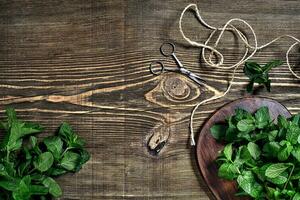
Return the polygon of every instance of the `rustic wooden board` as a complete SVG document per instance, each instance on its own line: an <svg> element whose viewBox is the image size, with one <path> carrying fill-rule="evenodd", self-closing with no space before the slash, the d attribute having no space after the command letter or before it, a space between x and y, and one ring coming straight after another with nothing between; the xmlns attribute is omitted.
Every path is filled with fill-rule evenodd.
<svg viewBox="0 0 300 200"><path fill-rule="evenodd" d="M159 48L162 42L171 41L176 44L178 57L190 70L205 77L211 87L221 91L226 88L230 70L220 70L210 69L199 61L199 49L187 47L185 42L179 35L177 26L180 13L187 4L192 2L197 4L208 22L217 26L224 24L229 18L240 17L252 24L258 35L259 43L267 42L276 36L288 33L300 38L300 4L298 0L291 1L280 0L262 1L245 0L239 2L231 0L212 0L190 1L168 0L163 1L113 0L45 0L41 1L27 0L0 0L0 114L2 119L4 107L8 105L14 106L24 119L38 121L47 127L47 132L51 134L62 121L70 122L78 133L88 140L88 148L92 155L92 159L80 173L63 177L59 180L65 192L63 199L189 199L207 199L212 196L203 181L198 171L194 149L188 146L188 127L190 111L197 102L214 94L209 88L199 88L192 82L180 75L171 73L156 77L149 73L148 64L155 59L163 59L167 66L175 66L174 62L160 55ZM271 97L286 105L292 113L298 112L300 107L300 83L292 77L285 64L273 70L270 75L273 80L272 94L262 90L258 94ZM195 117L198 130L209 115L225 103L245 95L244 90L247 80L240 69L232 91L224 98L201 107ZM228 64L234 63L245 48L240 42L234 42L234 38L229 32L221 43L220 49L224 54ZM272 59L283 59L286 51L292 41L284 40L257 54L255 60L264 63ZM191 12L184 19L186 34L202 42L207 37L209 32L200 26ZM158 156L151 156L147 149L147 140L156 132L169 135L168 141ZM296 50L291 53L291 62L299 67L299 54ZM190 93L186 96L182 96L185 91Z"/></svg>

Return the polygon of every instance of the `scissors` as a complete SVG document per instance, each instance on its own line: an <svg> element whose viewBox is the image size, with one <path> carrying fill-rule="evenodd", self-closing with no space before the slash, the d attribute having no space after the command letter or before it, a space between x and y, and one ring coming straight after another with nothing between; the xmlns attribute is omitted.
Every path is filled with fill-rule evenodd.
<svg viewBox="0 0 300 200"><path fill-rule="evenodd" d="M205 83L205 80L204 80L199 76L186 69L180 61L175 54L175 46L173 43L167 42L168 43L163 43L160 48L160 53L166 57L172 57L175 61L177 65L177 68L165 68L163 63L160 61L154 61L151 63L150 64L150 72L155 75L159 75L165 72L175 72L180 73L186 76L190 79L197 83L197 84L202 85ZM167 47L169 46L170 51L166 51L166 47Z"/></svg>

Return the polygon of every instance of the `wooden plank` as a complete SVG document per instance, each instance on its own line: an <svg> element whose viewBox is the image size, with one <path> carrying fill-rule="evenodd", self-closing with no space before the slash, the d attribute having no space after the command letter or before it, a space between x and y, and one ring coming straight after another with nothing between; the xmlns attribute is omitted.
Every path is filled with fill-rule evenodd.
<svg viewBox="0 0 300 200"><path fill-rule="evenodd" d="M97 1L93 0L57 1L10 0L0 2L0 99L1 119L5 105L10 105L18 109L20 117L27 120L38 121L47 127L46 133L51 134L63 120L70 122L78 133L86 139L88 148L92 155L91 161L77 174L58 178L64 189L64 199L207 199L211 196L198 171L193 149L188 146L188 128L190 111L197 102L213 95L213 89L223 91L226 87L231 71L210 69L199 59L199 49L188 47L179 34L178 21L181 11L188 3L193 2L199 6L205 20L216 26L222 26L229 18L240 17L252 24L257 33L260 44L269 41L280 34L290 34L300 38L300 5L298 1L273 0L264 2L260 1L246 0L238 3L232 0L215 1L211 0L193 1L168 0L164 1L108 0ZM160 55L159 48L163 41L173 41L176 45L177 56L189 69L205 78L211 88L200 88L192 82L181 75L171 73L156 77L149 73L149 63L157 58L163 60L167 66L176 67L173 61ZM292 113L299 112L300 103L299 98L299 82L294 79L285 64L271 71L273 81L272 94L262 90L257 94L274 98L286 105ZM200 108L195 117L195 127L199 130L204 121L218 108L227 102L245 95L244 88L248 81L240 68L232 90L228 96ZM227 34L221 44L220 49L224 54L226 63L233 64L244 50L242 42L234 42L233 34ZM285 53L291 41L283 40L258 53L254 59L263 63L273 59L284 59ZM203 42L210 32L201 27L190 11L184 19L184 28L187 36ZM158 156L151 156L147 149L147 141L154 132L166 130L170 138ZM299 65L299 54L295 49L290 56L293 64Z"/></svg>

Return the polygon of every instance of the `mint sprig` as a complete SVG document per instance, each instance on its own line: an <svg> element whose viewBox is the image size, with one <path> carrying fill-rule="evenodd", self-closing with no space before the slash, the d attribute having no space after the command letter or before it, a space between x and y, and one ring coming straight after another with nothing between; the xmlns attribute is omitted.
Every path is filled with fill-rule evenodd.
<svg viewBox="0 0 300 200"><path fill-rule="evenodd" d="M270 92L271 88L271 81L269 78L269 71L273 68L274 68L283 64L283 62L279 60L275 60L267 63L266 65L262 66L255 62L246 62L244 67L244 71L245 75L249 78L250 81L247 86L247 92L251 93L253 92L254 84L257 83L260 85L264 86L266 87L268 92Z"/></svg>
<svg viewBox="0 0 300 200"><path fill-rule="evenodd" d="M62 191L59 185L53 178L71 172L78 172L89 159L90 155L84 148L85 143L73 130L69 124L63 123L55 136L50 136L45 138L40 141L34 135L41 133L45 128L36 123L24 122L17 118L16 113L11 107L6 110L7 120L0 122L1 129L3 129L4 137L0 144L0 199L24 200L39 199L43 200L55 198L62 196Z"/></svg>

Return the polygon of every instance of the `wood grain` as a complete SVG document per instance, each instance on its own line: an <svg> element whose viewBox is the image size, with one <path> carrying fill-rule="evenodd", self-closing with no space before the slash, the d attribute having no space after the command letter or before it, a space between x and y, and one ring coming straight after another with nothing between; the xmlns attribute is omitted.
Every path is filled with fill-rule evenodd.
<svg viewBox="0 0 300 200"><path fill-rule="evenodd" d="M70 122L78 133L88 141L88 148L92 155L92 159L80 173L59 178L64 190L64 196L60 199L173 199L204 199L213 198L198 172L194 149L188 146L188 128L190 111L197 102L225 89L230 75L230 70L219 70L211 69L204 65L199 57L199 49L188 47L179 34L177 26L180 13L188 3L196 3L209 23L219 27L231 18L240 17L252 24L258 35L259 44L269 41L276 36L288 33L300 38L300 3L296 0L287 1L283 0L261 1L246 0L238 2L231 0L212 1L214 0L189 1L169 0L163 1L111 0L45 0L41 1L27 0L0 0L0 115L3 119L4 106L14 106L23 119L41 122L47 129L47 134L51 134L63 120ZM271 71L272 93L268 93L264 90L257 91L259 95L272 97L287 106L292 113L298 112L300 104L299 98L300 90L299 82L293 78L285 64ZM182 75L169 73L161 76L153 76L149 71L150 62L157 59L163 60L166 66L175 67L175 62L160 55L159 50L161 42L170 41L175 43L178 58L193 72L200 75L207 80L209 88L200 88ZM201 107L195 117L195 125L199 130L205 119L226 102L247 95L244 90L247 80L240 68L231 92L224 98ZM221 43L220 51L224 53L226 63L233 64L245 49L229 32ZM254 59L262 63L275 59L284 59L285 52L292 41L284 40L258 53ZM184 19L184 28L189 37L202 41L208 36L209 32L199 25L193 14L189 12ZM147 147L148 139L159 130L168 130L169 137L166 144L157 156L150 155ZM291 63L299 67L299 54L296 48L291 54Z"/></svg>

